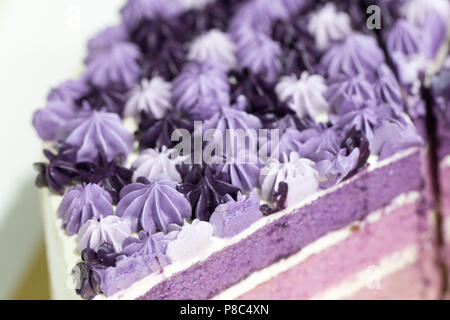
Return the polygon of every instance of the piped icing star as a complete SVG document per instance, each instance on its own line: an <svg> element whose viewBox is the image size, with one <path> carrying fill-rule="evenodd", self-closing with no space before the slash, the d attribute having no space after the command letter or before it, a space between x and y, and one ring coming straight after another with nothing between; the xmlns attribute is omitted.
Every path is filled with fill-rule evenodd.
<svg viewBox="0 0 450 320"><path fill-rule="evenodd" d="M246 148L239 150L228 157L226 156L213 160L213 162L220 161L220 164L217 165L217 170L221 172L226 172L230 176L232 184L236 186L244 192L252 190L258 186L258 180L260 169L260 160L256 152Z"/></svg>
<svg viewBox="0 0 450 320"><path fill-rule="evenodd" d="M131 231L129 223L117 216L111 215L104 218L100 218L100 220L91 219L82 225L78 233L79 242L78 243L78 248L81 253L85 249L90 249L97 251L105 243L112 245L116 252L120 252L122 249L122 242L131 235Z"/></svg>
<svg viewBox="0 0 450 320"><path fill-rule="evenodd" d="M120 25L109 27L105 29L88 41L88 47L89 53L87 61L92 60L96 54L109 50L115 43L121 42L125 42L129 40L129 36L124 26L121 23Z"/></svg>
<svg viewBox="0 0 450 320"><path fill-rule="evenodd" d="M177 171L176 166L180 164L184 161L184 157L176 156L175 158L174 154L177 150L173 149L169 149L164 146L160 151L156 149L149 149L142 151L137 159L132 166L134 168L133 181L137 181L139 177L144 177L151 182L156 181L159 177L164 177L175 182L182 182L181 174Z"/></svg>
<svg viewBox="0 0 450 320"><path fill-rule="evenodd" d="M221 108L226 107L230 105L230 98L229 94L230 88L226 72L221 65L217 65L209 63L190 62L184 67L182 72L174 79L172 92L174 105L177 109L182 110L196 120L202 120L207 119Z"/></svg>
<svg viewBox="0 0 450 320"><path fill-rule="evenodd" d="M327 116L329 109L329 105L324 96L327 89L324 78L319 75L310 75L306 71L301 74L300 78L298 78L294 75L281 77L275 89L280 100L287 103L290 108L295 111L298 117L310 117L316 121L316 122L327 121Z"/></svg>
<svg viewBox="0 0 450 320"><path fill-rule="evenodd" d="M106 190L95 184L88 184L84 185L77 185L68 190L63 199L58 209L58 213L63 221L63 226L69 235L73 235L77 233L82 225L92 218L97 220L113 214L113 208L111 195Z"/></svg>
<svg viewBox="0 0 450 320"><path fill-rule="evenodd" d="M234 44L226 33L217 29L213 29L195 39L190 46L188 54L188 59L195 61L203 62L210 61L214 63L222 64L226 69L231 69L237 66L236 54L236 49Z"/></svg>
<svg viewBox="0 0 450 320"><path fill-rule="evenodd" d="M373 37L368 35L353 33L345 38L345 39L332 45L321 59L320 64L325 74L332 77L341 74L353 75L364 74L373 74L377 69L380 64L384 62L384 54Z"/></svg>
<svg viewBox="0 0 450 320"><path fill-rule="evenodd" d="M290 206L295 204L316 192L319 188L319 175L315 167L315 163L309 159L301 158L297 153L293 152L290 156L284 155L289 159L284 162L281 162L277 159L273 159L261 170L260 177L260 184L263 198L268 201L272 201L274 195L278 190L281 182L287 183L289 190L285 205Z"/></svg>
<svg viewBox="0 0 450 320"><path fill-rule="evenodd" d="M422 50L421 45L422 37L422 33L420 29L415 25L407 20L399 19L395 23L391 29L385 34L386 42L386 47L390 53L399 52L407 56L416 54L420 54Z"/></svg>
<svg viewBox="0 0 450 320"><path fill-rule="evenodd" d="M375 91L371 83L367 80L365 76L360 74L355 76L340 74L327 80L328 87L325 96L331 107L338 113L344 112L353 106L362 104L368 100L374 100L376 96Z"/></svg>
<svg viewBox="0 0 450 320"><path fill-rule="evenodd" d="M129 220L133 231L141 229L151 233L160 230L166 233L170 224L174 224L183 225L183 218L190 218L192 214L192 209L188 200L178 191L176 182L165 179L158 179L152 183L145 178L140 177L137 182L126 186L121 191L116 214L126 220Z"/></svg>
<svg viewBox="0 0 450 320"><path fill-rule="evenodd" d="M119 42L114 44L109 48L96 53L87 63L85 77L93 84L101 88L109 88L121 90L131 89L137 82L141 73L141 69L139 64L142 57L138 46L130 42Z"/></svg>
<svg viewBox="0 0 450 320"><path fill-rule="evenodd" d="M134 139L133 135L124 128L122 121L117 114L100 111L84 112L74 119L68 122L64 129L66 133L65 142L70 145L78 147L77 156L77 162L95 162L99 153L103 153L107 156L107 160L110 161L119 156L128 156L133 150Z"/></svg>
<svg viewBox="0 0 450 320"><path fill-rule="evenodd" d="M62 133L61 130L77 113L76 105L70 100L64 99L65 100L55 99L50 100L45 108L36 111L33 116L33 125L41 138L46 141L51 141L60 138Z"/></svg>
<svg viewBox="0 0 450 320"><path fill-rule="evenodd" d="M308 30L315 38L316 45L320 50L324 50L334 41L343 39L352 32L351 21L349 15L344 12L338 12L334 3L327 3L319 10L311 15L308 25Z"/></svg>
<svg viewBox="0 0 450 320"><path fill-rule="evenodd" d="M236 42L237 57L239 66L243 68L247 68L259 76L266 81L272 83L276 81L282 70L282 66L281 59L282 51L279 43L275 41L269 36L261 32L256 32L248 27L243 27L239 29L239 33L233 35Z"/></svg>
<svg viewBox="0 0 450 320"><path fill-rule="evenodd" d="M172 107L170 102L171 96L171 84L159 76L156 76L151 79L143 79L139 85L138 85L130 92L128 101L126 103L124 111L124 116L136 117L140 117L141 113L144 112L155 119L162 119Z"/></svg>
<svg viewBox="0 0 450 320"><path fill-rule="evenodd" d="M178 0L130 0L121 10L123 22L129 31L134 31L144 19L150 20L156 17L160 17L169 18L173 17L177 15L181 12L181 7Z"/></svg>

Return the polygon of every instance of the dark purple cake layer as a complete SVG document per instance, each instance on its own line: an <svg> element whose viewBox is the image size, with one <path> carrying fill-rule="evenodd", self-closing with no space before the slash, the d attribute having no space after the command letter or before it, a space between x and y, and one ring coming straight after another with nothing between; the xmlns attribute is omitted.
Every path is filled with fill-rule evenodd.
<svg viewBox="0 0 450 320"><path fill-rule="evenodd" d="M364 171L349 183L311 203L299 209L293 214L287 215L260 229L240 242L177 274L155 286L139 299L209 299L244 279L251 274L297 252L306 246L330 232L345 227L354 221L363 220L369 213L389 204L395 197L403 193L423 189L423 178L421 172L421 152L417 151L401 159L381 168L371 171Z"/></svg>

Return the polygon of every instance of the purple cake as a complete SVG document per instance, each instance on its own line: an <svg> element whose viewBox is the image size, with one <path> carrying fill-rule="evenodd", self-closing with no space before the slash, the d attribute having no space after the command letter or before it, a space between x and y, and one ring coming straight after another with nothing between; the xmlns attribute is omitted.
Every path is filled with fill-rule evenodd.
<svg viewBox="0 0 450 320"><path fill-rule="evenodd" d="M437 237L438 204L434 197L433 179L423 113L410 111L425 98L401 76L411 54L417 54L417 47L426 49L422 56L434 62L445 40L436 36L447 27L437 26L428 34L422 34L418 6L425 8L426 1L380 1L379 6L392 13L392 23L385 30L389 35L368 30L365 5L356 1L261 0L128 0L121 11L121 24L105 29L89 41L84 73L76 79L68 80L50 92L46 106L35 113L33 123L45 146L45 161L35 165L39 173L35 183L43 189L44 216L53 298L62 299L439 299L444 288ZM446 21L439 6L427 5L427 12ZM427 71L421 69L412 76L422 88Z"/></svg>

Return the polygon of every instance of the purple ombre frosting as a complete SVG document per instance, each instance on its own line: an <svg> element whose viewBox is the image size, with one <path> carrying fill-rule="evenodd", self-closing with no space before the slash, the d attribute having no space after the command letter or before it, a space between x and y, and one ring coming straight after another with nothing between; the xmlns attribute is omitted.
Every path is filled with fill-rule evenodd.
<svg viewBox="0 0 450 320"><path fill-rule="evenodd" d="M135 183L125 186L120 193L120 200L117 206L117 215L124 219L129 220L133 231L142 229L151 233L160 230L166 233L170 224L174 224L183 225L183 218L190 218L192 214L192 209L188 200L176 189L177 183L166 179L158 179L152 183L146 179L141 177Z"/></svg>
<svg viewBox="0 0 450 320"><path fill-rule="evenodd" d="M333 45L327 51L321 60L320 65L325 74L331 77L341 74L353 75L364 74L373 74L378 68L380 64L384 62L384 54L378 46L376 40L372 36L355 33L348 36L344 40Z"/></svg>
<svg viewBox="0 0 450 320"><path fill-rule="evenodd" d="M77 162L95 162L99 153L103 153L107 156L108 162L119 156L128 156L133 150L134 139L133 134L129 132L125 129L121 120L117 114L100 111L94 111L90 112L83 112L76 118L68 122L64 129L66 137L64 141L68 144L79 148L77 154Z"/></svg>
<svg viewBox="0 0 450 320"><path fill-rule="evenodd" d="M174 79L173 84L172 93L173 103L176 108L185 112L193 119L198 120L208 119L216 112L222 108L230 106L230 88L227 77L226 70L219 64L193 62L186 64L181 73Z"/></svg>
<svg viewBox="0 0 450 320"><path fill-rule="evenodd" d="M105 89L127 90L133 87L138 81L141 74L141 68L139 63L142 58L141 53L138 46L130 42L118 42L103 50L97 52L88 59L85 76L95 86Z"/></svg>
<svg viewBox="0 0 450 320"><path fill-rule="evenodd" d="M213 226L215 235L222 238L228 238L238 234L263 217L263 215L260 210L260 198L257 192L252 192L246 199L239 193L236 201L230 197L228 198L226 203L218 206L210 218L210 222Z"/></svg>
<svg viewBox="0 0 450 320"><path fill-rule="evenodd" d="M77 233L82 225L92 218L98 220L107 216L113 215L113 208L111 195L106 190L95 184L88 184L86 185L77 185L68 190L63 199L58 209L58 213L63 221L63 226L69 235L73 235Z"/></svg>
<svg viewBox="0 0 450 320"><path fill-rule="evenodd" d="M85 249L90 249L97 251L104 243L109 244L114 247L115 252L120 252L122 249L122 244L126 238L128 238L131 234L131 230L129 222L117 216L111 215L104 218L100 218L100 221L92 219L83 224L78 233L79 242L78 243L78 248L81 253Z"/></svg>

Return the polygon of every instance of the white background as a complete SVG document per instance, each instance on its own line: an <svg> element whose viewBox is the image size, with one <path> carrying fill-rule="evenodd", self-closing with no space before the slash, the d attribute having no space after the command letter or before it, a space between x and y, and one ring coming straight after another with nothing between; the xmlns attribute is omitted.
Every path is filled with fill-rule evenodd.
<svg viewBox="0 0 450 320"><path fill-rule="evenodd" d="M101 29L118 21L118 11L125 0L0 0L0 299L8 298L20 281L29 261L34 258L36 247L41 244L41 215L37 190L34 186L35 173L32 164L41 158L42 145L31 125L33 111L45 105L45 98L50 88L68 78L76 76L82 68L81 62L85 56L87 39Z"/></svg>

